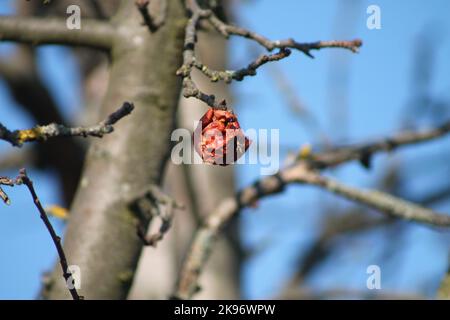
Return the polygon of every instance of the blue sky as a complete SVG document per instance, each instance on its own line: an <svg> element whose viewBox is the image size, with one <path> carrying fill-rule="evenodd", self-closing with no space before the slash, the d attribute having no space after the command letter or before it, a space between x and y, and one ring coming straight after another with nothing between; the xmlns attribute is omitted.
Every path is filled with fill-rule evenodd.
<svg viewBox="0 0 450 320"><path fill-rule="evenodd" d="M278 64L303 102L318 118L321 126L335 142L358 142L390 135L400 130L405 106L411 98L411 85L413 54L419 36L425 32L440 40L433 48L434 60L430 62L434 67L430 90L434 97L448 100L450 96L450 23L446 15L450 6L447 1L348 1L347 14L342 14L343 1L324 0L320 1L281 1L277 2L255 1L239 8L238 17L241 23L273 39L292 37L299 41L360 38L365 42L358 55L340 50L324 50L314 53L316 59L310 59L297 52ZM241 218L243 242L248 249L257 248L264 242L266 250L251 257L243 269L244 296L250 298L268 297L281 288L295 270L295 262L314 239L323 219L317 209L322 201L329 201L341 208L350 205L346 202L309 187L291 186L285 194L262 200L258 210L245 210ZM381 230L342 240L343 245L336 244L335 252L306 283L310 286L319 289L347 288L364 289L367 277L366 268L370 263L381 265L383 288L398 291L409 291L432 296L448 263L449 243L448 233L437 232L421 226L413 225L407 229L400 252L395 254L393 267L385 268L376 251L382 252L390 243ZM268 67L260 69L257 76L234 85L239 119L246 126L254 128L280 128L280 139L285 151L296 150L305 142L314 142L286 106L285 101L273 84L273 80ZM392 156L381 155L376 157L371 171L364 170L357 164L350 164L332 173L350 185L372 187L390 162L401 161L408 189L420 196L428 188L436 187L450 176L450 166L439 166L440 172L433 168L434 162L422 163L418 155L432 155L449 148L450 138L437 141L413 149L404 149ZM237 38L231 45L232 65L236 67L249 59L247 41ZM369 30L366 26L366 7L371 4L378 4L381 10L381 30ZM258 167L238 167L241 187L258 178ZM347 96L347 121L339 116L339 110L333 112L335 98L341 95ZM348 78L340 78L338 70L347 63ZM449 213L449 202L439 204L435 209ZM415 179L414 173L418 166L422 169L421 179Z"/></svg>
<svg viewBox="0 0 450 320"><path fill-rule="evenodd" d="M315 60L296 52L278 64L304 104L319 120L320 126L334 142L344 143L359 142L390 135L400 130L405 108L412 96L413 55L421 34L431 34L434 41L431 48L433 72L428 91L436 98L450 102L450 22L446 16L450 9L450 2L444 0L350 1L327 0L315 1L253 1L240 5L235 17L239 23L273 39L292 37L299 41L361 38L365 42L358 55L335 48L314 52ZM379 264L382 271L382 290L414 292L432 297L447 266L450 243L449 233L411 224L395 239L398 250L389 253L389 259L382 255L391 247L392 230L380 228L363 234L340 238L333 244L334 252L307 280L307 285L316 289L349 288L365 290L367 265ZM244 298L263 298L275 295L294 272L296 262L317 236L325 217L320 209L323 202L341 210L351 205L347 202L306 186L290 186L285 193L262 200L258 209L244 210L241 219L241 231L244 248L258 251L245 262L242 273ZM50 239L27 193L19 186L9 191L13 202L10 207L0 206L0 299L34 298L39 290L41 274L52 266L56 255ZM288 151L295 151L304 143L316 144L302 124L291 112L273 82L269 65L258 70L258 75L233 84L235 108L243 128L280 128L282 160ZM391 162L399 163L401 175L407 183L404 189L409 194L420 195L448 181L450 170L448 158L436 158L450 146L450 137L415 148L404 149L392 155L375 156L372 170L368 171L355 164L349 164L331 173L349 185L373 187ZM48 46L39 50L40 73L68 119L75 115L82 101L76 64L68 51L62 47ZM0 79L0 120L11 128L23 128L35 125L14 103ZM44 204L60 203L60 193L53 173L29 170ZM231 68L240 68L254 58L248 40L232 38L229 49ZM259 167L254 165L237 166L238 186L244 186L259 178ZM381 7L381 30L370 30L366 28L367 8L371 3ZM12 1L2 1L0 9L1 14L10 13ZM442 212L450 212L450 201L432 207ZM0 53L6 55L12 50L9 45L1 44ZM11 146L0 142L0 153L11 151ZM63 233L63 223L52 219L58 232ZM17 172L2 172L1 175L15 176ZM430 124L423 120L424 127Z"/></svg>

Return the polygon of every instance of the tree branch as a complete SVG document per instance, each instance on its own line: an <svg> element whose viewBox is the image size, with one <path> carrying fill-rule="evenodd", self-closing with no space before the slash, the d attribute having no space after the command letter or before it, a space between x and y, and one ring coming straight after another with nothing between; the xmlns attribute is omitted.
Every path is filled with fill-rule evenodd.
<svg viewBox="0 0 450 320"><path fill-rule="evenodd" d="M52 239L57 250L64 278L68 287L69 292L74 300L81 300L84 298L79 295L75 287L71 282L73 281L71 272L70 272L67 261L66 256L61 244L61 239L56 233L48 218L44 208L42 206L33 186L33 183L29 177L28 177L25 169L20 169L19 176L15 179L11 179L3 177L0 178L0 185L4 185L11 186L24 184L28 189L33 199L33 201L40 214L40 216L44 223ZM8 204L10 203L8 196L0 189L0 195L4 201Z"/></svg>
<svg viewBox="0 0 450 320"><path fill-rule="evenodd" d="M120 35L114 42L114 52L119 53L111 55L108 87L99 111L103 115L109 114L124 101L133 101L136 106L126 123L121 124L120 135L109 135L91 142L85 163L81 180L88 183L80 185L70 208L71 216L68 223L64 241L64 248L69 257L83 270L83 285L81 294L93 299L125 299L134 280L138 262L143 246L136 234L137 218L124 199L133 199L150 185L158 185L162 182L163 169L170 154L170 135L174 126L174 117L181 87L181 80L174 75L178 66L182 64L183 32L187 21L184 8L181 1L169 1L166 23L156 32L151 34L139 24L141 17L133 1L121 0L118 10L112 19L117 26L126 30L126 36ZM56 281L59 277L59 269L51 274L51 283L42 294L49 299L62 299L67 297L68 293L62 281ZM140 39L138 43L129 44L132 39Z"/></svg>
<svg viewBox="0 0 450 320"><path fill-rule="evenodd" d="M349 187L336 181L320 176L317 172L313 161L300 159L291 166L282 170L276 175L266 177L243 189L234 197L223 200L219 205L205 220L202 226L197 230L186 259L182 267L173 297L179 299L189 299L199 290L198 279L210 255L213 246L222 228L238 213L240 209L254 204L257 200L269 195L281 192L287 184L296 183L315 185L336 194L378 210L390 216L435 226L450 227L450 216L440 214L407 201L395 197L379 191L369 190L364 191ZM388 139L360 146L343 148L345 156L326 157L322 155L336 154L341 155L338 148L331 153L326 152L314 156L328 161L322 162L321 169L356 159L361 159L361 150L370 150L372 154L378 151L385 151L392 150L392 143L387 143L391 147L386 147L386 141L394 142L395 147L424 141L439 137L449 132L447 124L438 128L418 133L403 133Z"/></svg>
<svg viewBox="0 0 450 320"><path fill-rule="evenodd" d="M81 29L77 30L72 30L67 28L65 19L53 18L27 18L11 16L0 16L0 40L7 41L11 41L36 45L49 44L57 44L88 47L103 50L108 50L111 48L116 32L113 26L107 22L103 22L83 19Z"/></svg>
<svg viewBox="0 0 450 320"><path fill-rule="evenodd" d="M324 152L310 155L308 161L311 167L317 169L321 169L329 167L333 167L348 161L359 160L365 167L370 167L370 162L372 155L383 150L389 152L399 147L424 142L443 136L450 132L450 121L446 121L444 124L436 128L434 128L420 132L405 132L393 137L388 138L377 141L354 146L344 147L340 147Z"/></svg>
<svg viewBox="0 0 450 320"><path fill-rule="evenodd" d="M19 45L10 59L0 60L0 75L5 81L12 96L20 106L34 118L34 122L39 124L54 123L64 123L64 118L60 112L59 107L40 77L36 65L36 49L29 45ZM50 167L56 170L60 179L65 204L69 204L71 201L80 177L85 152L85 148L79 143L73 140L54 139L49 142L33 146L32 150L17 152L23 156L19 159L21 163L15 163L14 168L28 167L32 165L41 169ZM7 157L0 158L0 166L6 164ZM31 6L31 4L22 4L22 6Z"/></svg>
<svg viewBox="0 0 450 320"><path fill-rule="evenodd" d="M200 62L196 59L194 63L194 66L210 79L212 82L216 82L222 80L229 84L233 80L241 81L247 76L252 76L256 75L256 70L261 66L269 62L278 61L287 57L292 53L289 49L282 48L277 53L268 55L261 55L254 61L250 63L247 67L234 71L230 70L222 71L212 70L208 67Z"/></svg>
<svg viewBox="0 0 450 320"><path fill-rule="evenodd" d="M242 81L244 77L256 74L256 69L268 62L280 60L290 55L290 49L294 49L302 52L308 56L313 57L310 52L312 50L319 50L323 48L342 48L357 52L362 43L360 39L349 41L321 41L310 43L299 43L292 39L272 41L258 34L240 27L228 25L219 19L211 9L202 9L198 4L197 0L187 0L187 9L191 12L191 16L186 26L183 60L183 64L176 73L183 78L183 96L187 98L194 97L202 101L211 107L218 109L227 109L226 104L217 102L214 95L206 94L199 89L191 78L191 72L194 67L198 69L213 81L223 80L228 83L234 80ZM265 48L269 51L277 48L281 51L272 55L262 55L246 67L236 71L219 71L211 70L197 59L195 53L195 46L199 22L203 20L208 20L223 36L236 35L241 36L255 41Z"/></svg>
<svg viewBox="0 0 450 320"><path fill-rule="evenodd" d="M125 102L118 110L108 116L108 118L94 126L86 127L67 127L63 125L54 123L43 126L37 126L31 129L10 131L0 123L0 140L4 140L9 142L14 146L21 146L23 143L32 141L41 140L45 141L50 138L61 137L81 136L84 137L90 136L99 137L103 137L103 135L113 132L113 125L122 118L131 113L134 108L132 103Z"/></svg>
<svg viewBox="0 0 450 320"><path fill-rule="evenodd" d="M380 191L367 189L363 190L347 186L337 181L327 177L322 176L310 170L307 174L302 174L298 179L299 183L315 185L330 192L348 199L365 205L396 218L427 224L433 226L450 227L450 216L437 213L431 210Z"/></svg>
<svg viewBox="0 0 450 320"><path fill-rule="evenodd" d="M1 187L1 185L10 186L14 186L15 182L14 180L6 177L0 177L0 197L4 202L5 204L10 205L11 202L9 196L3 190Z"/></svg>
<svg viewBox="0 0 450 320"><path fill-rule="evenodd" d="M312 50L319 50L325 48L340 48L347 49L355 53L357 53L359 49L362 45L362 41L360 39L356 39L348 41L335 40L327 41L320 41L308 43L300 43L291 38L282 40L277 40L273 41L252 31L240 27L227 24L223 22L212 12L208 16L209 21L216 29L220 33L227 38L231 35L239 36L253 40L268 50L271 51L277 48L282 49L291 48L302 52L311 58L314 58L310 52Z"/></svg>

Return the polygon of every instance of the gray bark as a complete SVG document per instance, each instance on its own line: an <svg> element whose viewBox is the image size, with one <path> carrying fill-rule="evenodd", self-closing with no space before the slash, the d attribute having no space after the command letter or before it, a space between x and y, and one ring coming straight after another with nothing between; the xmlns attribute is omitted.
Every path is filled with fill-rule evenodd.
<svg viewBox="0 0 450 320"><path fill-rule="evenodd" d="M141 19L133 1L122 1L117 14L112 21L119 35L114 40L111 57L110 78L106 95L103 101L99 119L105 116L126 101L134 102L136 108L132 115L117 124L114 134L91 143L85 163L81 181L71 208L71 218L67 229L64 247L70 264L79 266L81 270L81 287L79 291L87 299L125 299L131 285L142 246L135 229L137 219L128 206L128 200L136 196L149 185L160 183L169 148L170 134L173 127L174 117L180 89L180 81L174 74L181 61L185 16L181 1L169 1L167 21L156 33L149 33L147 28L141 25ZM56 267L46 295L51 299L69 298L68 291L59 271Z"/></svg>

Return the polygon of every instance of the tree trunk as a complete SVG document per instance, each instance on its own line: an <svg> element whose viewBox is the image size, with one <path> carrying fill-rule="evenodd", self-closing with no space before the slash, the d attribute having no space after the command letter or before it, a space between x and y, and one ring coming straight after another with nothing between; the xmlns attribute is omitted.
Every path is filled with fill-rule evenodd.
<svg viewBox="0 0 450 320"><path fill-rule="evenodd" d="M157 32L151 33L146 27L141 25L142 18L135 6L134 1L124 0L112 22L117 28L119 35L115 40L112 52L108 90L102 105L100 119L116 109L125 101L133 102L136 108L131 115L116 125L114 133L91 143L85 163L82 176L71 210L71 217L67 229L64 247L70 264L79 266L81 273L81 286L79 293L89 299L122 299L126 297L133 279L142 245L136 234L137 216L130 210L128 200L137 196L150 185L160 183L169 148L170 137L180 90L180 82L175 73L181 62L185 22L185 16L181 1L168 1L168 11L165 23ZM68 291L62 278L60 267L56 266L46 296L51 299L69 298Z"/></svg>

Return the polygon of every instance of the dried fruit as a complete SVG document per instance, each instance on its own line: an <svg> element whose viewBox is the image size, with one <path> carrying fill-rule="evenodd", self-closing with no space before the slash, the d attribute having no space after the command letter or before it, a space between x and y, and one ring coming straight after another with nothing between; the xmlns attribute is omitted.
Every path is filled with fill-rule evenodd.
<svg viewBox="0 0 450 320"><path fill-rule="evenodd" d="M240 126L236 116L232 111L215 109L210 108L203 116L200 120L198 125L194 133L194 147L197 152L205 163L224 166L234 163L246 152L251 142L244 134Z"/></svg>

